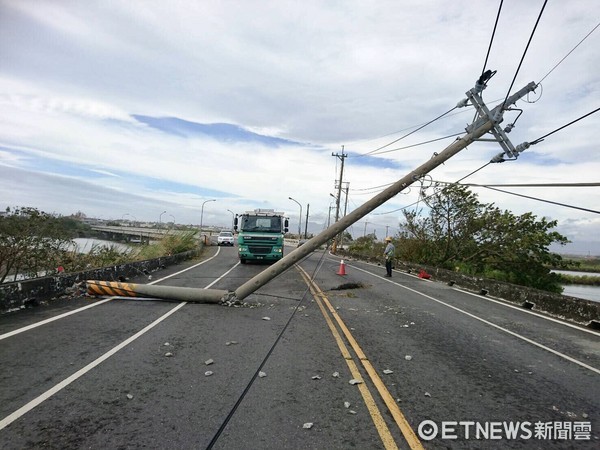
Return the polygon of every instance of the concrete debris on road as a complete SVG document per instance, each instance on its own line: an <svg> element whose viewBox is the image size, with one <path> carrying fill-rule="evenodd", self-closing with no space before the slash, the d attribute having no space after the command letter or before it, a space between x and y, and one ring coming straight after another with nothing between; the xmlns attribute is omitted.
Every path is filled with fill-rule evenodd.
<svg viewBox="0 0 600 450"><path fill-rule="evenodd" d="M394 373L393 372L393 371L389 369L385 369L384 371L383 369L383 373L386 374L386 375Z"/></svg>
<svg viewBox="0 0 600 450"><path fill-rule="evenodd" d="M412 360L412 356L410 355L406 355L405 358L405 360L409 361Z"/></svg>
<svg viewBox="0 0 600 450"><path fill-rule="evenodd" d="M265 372L261 371L260 371L258 376L261 378L263 378L267 376L267 374Z"/></svg>
<svg viewBox="0 0 600 450"><path fill-rule="evenodd" d="M431 394L428 392L426 392L423 394L427 397L431 397Z"/></svg>
<svg viewBox="0 0 600 450"><path fill-rule="evenodd" d="M320 380L322 377L320 375L316 375L311 378L314 380Z"/></svg>
<svg viewBox="0 0 600 450"><path fill-rule="evenodd" d="M211 371L207 371L203 374L207 377L213 375L213 372Z"/></svg>
<svg viewBox="0 0 600 450"><path fill-rule="evenodd" d="M126 396L129 400L133 399L135 397L131 394L129 392Z"/></svg>
<svg viewBox="0 0 600 450"><path fill-rule="evenodd" d="M262 320L269 321L272 319L269 317L265 317L267 316L263 317L262 316Z"/></svg>
<svg viewBox="0 0 600 450"><path fill-rule="evenodd" d="M346 401L344 403L345 408L349 408L351 406L350 402Z"/></svg>
<svg viewBox="0 0 600 450"><path fill-rule="evenodd" d="M339 371L338 373L337 371L333 373L332 376L332 377L337 378L339 378Z"/></svg>
<svg viewBox="0 0 600 450"><path fill-rule="evenodd" d="M168 357L172 357L173 355L173 353L172 352L168 352L163 356Z"/></svg>
<svg viewBox="0 0 600 450"><path fill-rule="evenodd" d="M205 361L205 365L210 365L214 363L214 360L213 359L209 359Z"/></svg>
<svg viewBox="0 0 600 450"><path fill-rule="evenodd" d="M236 341L229 341L225 344L226 346L235 345L239 343Z"/></svg>
<svg viewBox="0 0 600 450"><path fill-rule="evenodd" d="M362 380L356 379L351 379L349 382L349 384L354 385L362 384L363 382Z"/></svg>
<svg viewBox="0 0 600 450"><path fill-rule="evenodd" d="M304 429L310 429L312 428L314 424L310 422L306 422L308 423L304 423L303 426Z"/></svg>

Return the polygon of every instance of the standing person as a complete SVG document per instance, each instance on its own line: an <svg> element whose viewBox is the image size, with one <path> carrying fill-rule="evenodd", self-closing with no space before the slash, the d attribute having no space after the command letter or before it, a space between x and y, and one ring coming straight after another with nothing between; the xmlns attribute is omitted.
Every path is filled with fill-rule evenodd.
<svg viewBox="0 0 600 450"><path fill-rule="evenodd" d="M395 251L395 247L392 243L392 237L386 237L385 242L387 242L384 252L385 261L386 269L386 276L391 278L392 274L392 263Z"/></svg>

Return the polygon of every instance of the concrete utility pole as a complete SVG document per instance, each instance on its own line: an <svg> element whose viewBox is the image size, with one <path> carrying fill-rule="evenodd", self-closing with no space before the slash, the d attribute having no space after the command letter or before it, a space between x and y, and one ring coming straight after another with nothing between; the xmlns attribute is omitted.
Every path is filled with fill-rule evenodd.
<svg viewBox="0 0 600 450"><path fill-rule="evenodd" d="M534 91L536 84L532 82L511 96L503 103L488 111L483 102L480 95L491 76L486 72L477 82L474 88L466 93L467 98L457 105L461 107L471 104L477 108L479 117L470 125L466 128L467 134L461 138L457 138L452 144L442 151L377 195L308 241L262 272L240 286L233 292L228 292L221 296L224 291L212 289L196 289L192 299L188 288L166 287L161 287L161 293L149 288L159 288L159 286L151 286L145 285L144 292L145 296L155 296L159 298L182 300L185 295L187 301L200 301L211 303L222 301L233 302L242 300L298 262L325 243L390 199L434 169L486 134L498 130L503 118L503 112L518 100L530 92ZM515 158L524 148L520 145L513 150L508 147L510 153L504 152L510 157ZM123 295L121 294L105 293L105 295ZM88 289L90 284L99 282L88 282Z"/></svg>
<svg viewBox="0 0 600 450"><path fill-rule="evenodd" d="M338 222L339 219L341 195L342 191L343 176L344 164L345 159L348 155L344 153L344 147L342 144L342 151L341 155L337 153L331 155L341 159L340 175L338 187L338 192L336 200L336 209L335 222ZM334 241L332 247L332 251L334 254L337 248L337 244L341 237L341 233Z"/></svg>
<svg viewBox="0 0 600 450"><path fill-rule="evenodd" d="M305 225L304 238L307 239L307 230L309 218L309 214L310 204L307 204L306 217Z"/></svg>

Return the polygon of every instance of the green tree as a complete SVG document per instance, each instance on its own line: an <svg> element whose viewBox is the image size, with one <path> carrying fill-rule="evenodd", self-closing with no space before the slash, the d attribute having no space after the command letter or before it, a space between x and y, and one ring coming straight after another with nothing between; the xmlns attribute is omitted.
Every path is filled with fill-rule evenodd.
<svg viewBox="0 0 600 450"><path fill-rule="evenodd" d="M61 254L72 244L71 235L66 229L62 219L29 207L12 209L8 208L5 215L0 217L0 282L4 281L9 274L15 275L22 273L28 276L36 276L41 272L55 269L60 263Z"/></svg>
<svg viewBox="0 0 600 450"><path fill-rule="evenodd" d="M476 195L463 186L453 185L440 190L425 201L429 208L427 216L421 217L422 211L408 211L404 213L405 222L401 224L401 239L399 255L402 259L449 268L459 267L467 272L556 292L561 290L557 276L550 272L550 267L558 267L563 264L561 256L551 253L547 248L553 243L566 244L568 239L552 229L558 224L543 218L538 220L531 212L518 216L506 211L502 211L492 204L481 204Z"/></svg>

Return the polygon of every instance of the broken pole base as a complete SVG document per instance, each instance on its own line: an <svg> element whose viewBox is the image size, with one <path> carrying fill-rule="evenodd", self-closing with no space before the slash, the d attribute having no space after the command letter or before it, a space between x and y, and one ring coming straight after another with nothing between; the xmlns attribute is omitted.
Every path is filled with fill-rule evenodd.
<svg viewBox="0 0 600 450"><path fill-rule="evenodd" d="M197 303L221 303L229 293L229 291L214 289L208 289L166 286L158 286L141 284L114 282L104 281L88 280L86 282L88 295L103 296L140 297L149 297L158 299L190 302Z"/></svg>

